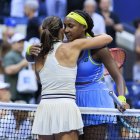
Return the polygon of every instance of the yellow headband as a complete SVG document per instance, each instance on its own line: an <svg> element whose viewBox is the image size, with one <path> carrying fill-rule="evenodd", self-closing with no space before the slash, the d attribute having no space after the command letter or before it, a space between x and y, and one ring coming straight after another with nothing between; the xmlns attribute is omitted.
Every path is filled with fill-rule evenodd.
<svg viewBox="0 0 140 140"><path fill-rule="evenodd" d="M86 30L88 27L87 22L86 21L83 17L78 14L74 12L70 12L66 17L74 19L76 21L81 24L86 26Z"/></svg>

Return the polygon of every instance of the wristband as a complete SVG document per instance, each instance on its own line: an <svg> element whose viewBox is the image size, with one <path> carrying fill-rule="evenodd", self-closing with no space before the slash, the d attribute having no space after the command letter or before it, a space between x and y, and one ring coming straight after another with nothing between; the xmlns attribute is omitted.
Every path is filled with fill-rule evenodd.
<svg viewBox="0 0 140 140"><path fill-rule="evenodd" d="M121 95L119 96L118 97L118 98L121 102L126 103L126 99L125 96Z"/></svg>
<svg viewBox="0 0 140 140"><path fill-rule="evenodd" d="M27 48L26 52L29 56L30 54L30 50L31 46L30 46L28 47Z"/></svg>

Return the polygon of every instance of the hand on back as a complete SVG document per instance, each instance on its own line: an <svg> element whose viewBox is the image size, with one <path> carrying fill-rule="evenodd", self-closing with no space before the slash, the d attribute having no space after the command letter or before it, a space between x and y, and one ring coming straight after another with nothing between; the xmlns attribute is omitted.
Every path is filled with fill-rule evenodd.
<svg viewBox="0 0 140 140"><path fill-rule="evenodd" d="M30 52L29 50L30 54L30 55L37 56L38 56L41 51L41 49L40 44L36 44L38 45L32 45L30 48Z"/></svg>

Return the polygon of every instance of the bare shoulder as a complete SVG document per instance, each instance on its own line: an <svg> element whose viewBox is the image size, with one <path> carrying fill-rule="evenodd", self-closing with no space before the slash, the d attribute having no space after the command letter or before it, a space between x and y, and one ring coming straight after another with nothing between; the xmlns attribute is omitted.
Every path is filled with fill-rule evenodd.
<svg viewBox="0 0 140 140"><path fill-rule="evenodd" d="M69 42L61 44L63 45L61 46L67 49L76 49L74 48L78 47L78 45L82 42L84 42L82 41L86 39L74 39L76 40Z"/></svg>
<svg viewBox="0 0 140 140"><path fill-rule="evenodd" d="M108 48L107 47L103 47L105 48L98 49L94 51L94 49L93 52L94 52L93 55L95 57L98 59L99 59L103 61L105 60L103 59L107 60L105 59L110 59L111 57L111 55Z"/></svg>
<svg viewBox="0 0 140 140"><path fill-rule="evenodd" d="M65 57L69 57L69 56L71 52L71 45L70 47L69 43L65 43L61 44L61 45L57 50L56 55L58 56Z"/></svg>
<svg viewBox="0 0 140 140"><path fill-rule="evenodd" d="M78 54L75 50L74 52L74 50L71 46L70 43L63 43L58 49L56 52L56 57L58 61L62 64L69 66L75 66L76 63L79 55Z"/></svg>

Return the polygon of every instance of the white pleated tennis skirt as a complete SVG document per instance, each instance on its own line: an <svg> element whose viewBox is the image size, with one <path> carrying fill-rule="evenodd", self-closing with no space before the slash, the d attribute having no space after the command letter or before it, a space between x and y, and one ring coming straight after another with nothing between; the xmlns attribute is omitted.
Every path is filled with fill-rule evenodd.
<svg viewBox="0 0 140 140"><path fill-rule="evenodd" d="M63 132L68 132L72 130L78 130L80 135L81 134L83 133L83 123L80 111L75 102L75 100L71 99L43 99L38 106L35 116L32 131L33 134L44 135L50 135L57 134Z"/></svg>

